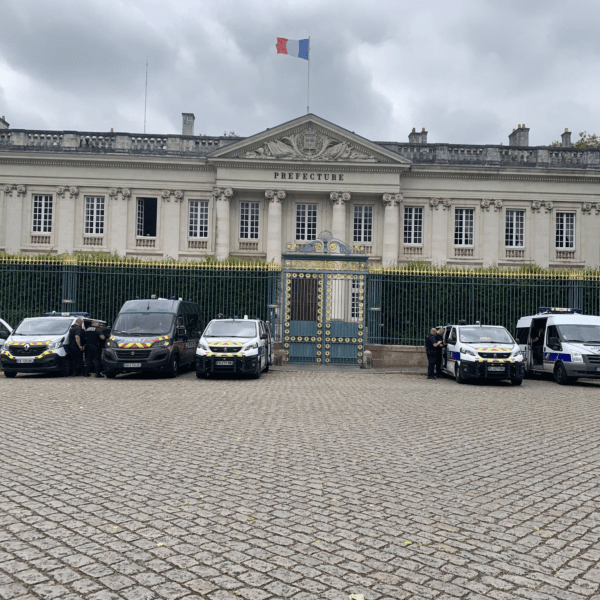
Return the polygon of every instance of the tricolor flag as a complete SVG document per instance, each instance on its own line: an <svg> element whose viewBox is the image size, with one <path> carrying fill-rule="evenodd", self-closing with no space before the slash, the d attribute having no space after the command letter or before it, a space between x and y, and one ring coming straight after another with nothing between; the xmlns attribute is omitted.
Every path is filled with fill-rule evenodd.
<svg viewBox="0 0 600 600"><path fill-rule="evenodd" d="M307 60L309 60L309 39L296 40L292 40L285 38L281 38L277 37L276 49L278 54L285 54Z"/></svg>

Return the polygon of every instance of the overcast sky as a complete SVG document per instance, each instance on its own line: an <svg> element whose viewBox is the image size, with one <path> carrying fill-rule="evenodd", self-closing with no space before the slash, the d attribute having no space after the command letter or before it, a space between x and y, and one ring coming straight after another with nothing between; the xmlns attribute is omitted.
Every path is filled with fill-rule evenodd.
<svg viewBox="0 0 600 600"><path fill-rule="evenodd" d="M14 128L58 130L144 132L145 57L149 60L146 132L158 134L181 133L181 112L194 112L196 120L195 134L220 135L227 131L246 137L307 113L307 61L275 53L276 37L295 39L311 37L310 84L310 112L375 141L406 141L412 127L428 129L430 142L507 144L509 134L519 123L531 128L530 145L543 145L559 139L564 129L599 133L600 61L600 2L596 0L428 0L421 2L398 0L68 0L0 0L0 112Z"/></svg>

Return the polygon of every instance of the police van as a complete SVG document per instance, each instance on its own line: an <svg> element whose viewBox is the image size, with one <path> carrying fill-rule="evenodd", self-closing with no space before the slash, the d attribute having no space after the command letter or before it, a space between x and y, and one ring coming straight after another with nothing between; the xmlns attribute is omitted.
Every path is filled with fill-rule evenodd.
<svg viewBox="0 0 600 600"><path fill-rule="evenodd" d="M507 330L501 326L482 325L478 322L474 325L459 324L455 325L446 325L443 337L445 345L442 352L442 371L451 376L459 383L463 383L468 379L493 379L508 380L514 385L521 385L525 371L522 352L518 345Z"/></svg>
<svg viewBox="0 0 600 600"><path fill-rule="evenodd" d="M21 322L5 341L0 352L0 361L5 377L13 378L19 373L36 373L57 372L64 376L68 376L71 371L71 362L68 355L70 329L78 317L82 317L84 329L91 326L92 321L98 320L89 318L88 313L70 312L51 312L42 317L25 318Z"/></svg>
<svg viewBox="0 0 600 600"><path fill-rule="evenodd" d="M102 359L104 375L109 378L114 378L118 373L152 371L164 371L171 377L176 377L181 367L194 365L195 351L202 329L200 311L200 307L197 303L174 299L157 298L153 296L149 299L136 299L125 302L113 324L110 338L106 341Z"/></svg>
<svg viewBox="0 0 600 600"><path fill-rule="evenodd" d="M263 371L268 372L273 360L273 341L271 323L257 319L250 319L246 316L242 319L235 318L229 319L218 318L210 321L199 342L196 351L196 374L198 378L207 377L211 374L220 373L228 373L249 374L258 380Z"/></svg>
<svg viewBox="0 0 600 600"><path fill-rule="evenodd" d="M529 373L548 373L553 375L556 382L563 385L573 382L580 378L600 378L600 317L583 315L581 309L569 308L540 307L539 312L535 315L520 318L517 324L516 337L522 351L526 356L526 368Z"/></svg>

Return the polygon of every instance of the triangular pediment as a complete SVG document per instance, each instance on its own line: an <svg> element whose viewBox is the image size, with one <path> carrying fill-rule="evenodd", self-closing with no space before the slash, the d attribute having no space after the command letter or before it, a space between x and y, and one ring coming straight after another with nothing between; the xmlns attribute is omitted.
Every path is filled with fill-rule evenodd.
<svg viewBox="0 0 600 600"><path fill-rule="evenodd" d="M410 164L410 161L379 145L312 114L308 114L302 117L224 147L209 154L208 158L278 161L321 162Z"/></svg>

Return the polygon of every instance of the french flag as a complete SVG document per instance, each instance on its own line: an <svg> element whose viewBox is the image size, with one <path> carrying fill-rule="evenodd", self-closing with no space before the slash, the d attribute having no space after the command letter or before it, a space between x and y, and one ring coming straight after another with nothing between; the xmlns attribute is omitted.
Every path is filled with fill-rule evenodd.
<svg viewBox="0 0 600 600"><path fill-rule="evenodd" d="M285 54L307 60L309 60L309 39L295 40L277 37L276 49L278 54Z"/></svg>

